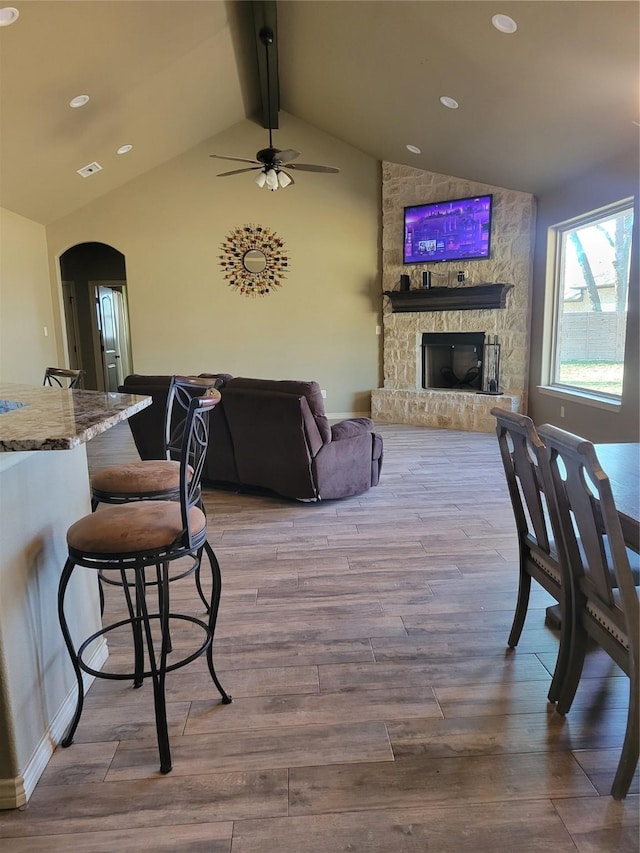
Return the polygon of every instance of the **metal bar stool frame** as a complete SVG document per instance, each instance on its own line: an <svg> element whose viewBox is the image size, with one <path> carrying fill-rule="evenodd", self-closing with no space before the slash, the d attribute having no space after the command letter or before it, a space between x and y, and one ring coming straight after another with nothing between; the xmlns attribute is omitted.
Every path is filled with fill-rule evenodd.
<svg viewBox="0 0 640 853"><path fill-rule="evenodd" d="M123 485L117 488L118 481L128 480L132 473L148 471L167 463L174 465L180 461L186 418L191 400L195 397L208 395L220 398L217 390L220 380L173 375L170 382L166 401L164 445L165 458L161 460L143 460L128 466L112 466L95 474L92 483L92 510L96 509L100 503L111 504L124 504L132 501L153 500L179 500L180 484L178 477L174 485L153 488L135 492ZM110 577L102 571L98 572L101 613L104 609L104 593L102 584L120 586L123 579ZM199 568L202 552L195 557L198 563L194 576L197 591L205 607L208 607L208 601L202 589ZM171 580L177 580L193 572L193 566L178 575L172 576ZM107 476L107 486L100 487L100 483ZM204 511L204 505L200 501L200 508ZM150 584L156 584L156 581L146 581ZM114 472L116 487L113 486Z"/></svg>
<svg viewBox="0 0 640 853"><path fill-rule="evenodd" d="M78 388L84 375L84 370L59 368L53 367L46 367L43 382L43 386L49 385L53 387L56 386L70 390ZM62 380L69 380L66 386Z"/></svg>
<svg viewBox="0 0 640 853"><path fill-rule="evenodd" d="M102 678L117 680L133 679L135 687L141 687L146 678L152 678L155 714L161 773L168 773L172 769L166 710L165 685L166 674L188 664L205 652L210 675L225 705L233 699L223 688L215 672L212 647L221 593L221 575L219 565L207 540L206 518L198 505L200 498L199 484L208 440L208 416L220 398L198 397L191 401L185 424L181 465L181 484L180 501L137 502L111 507L84 517L70 527L68 532L69 554L61 575L58 592L58 613L61 629L76 677L78 693L76 707L71 723L61 743L64 748L71 745L82 714L84 702L83 672ZM65 614L65 594L75 567L85 567L99 572L103 569L118 569L129 617L103 627L82 642L76 651ZM206 622L194 616L171 612L169 566L173 561L203 552L207 554L212 585ZM104 549L92 551L73 545L75 541L99 536L104 524L115 520L118 530L126 519L153 526L149 509L173 520L179 534L172 540L150 548L125 552L109 552L108 533ZM134 664L131 673L112 673L95 670L84 661L83 654L93 641L127 624L132 629ZM169 626L172 620L185 621L203 629L203 639L195 649L177 661L167 662L170 651ZM149 581L145 573L151 567L155 567L155 583L158 589L158 612L149 612L146 593ZM159 625L160 642L154 641L152 623ZM149 664L145 668L145 645ZM194 561L191 572L197 569Z"/></svg>

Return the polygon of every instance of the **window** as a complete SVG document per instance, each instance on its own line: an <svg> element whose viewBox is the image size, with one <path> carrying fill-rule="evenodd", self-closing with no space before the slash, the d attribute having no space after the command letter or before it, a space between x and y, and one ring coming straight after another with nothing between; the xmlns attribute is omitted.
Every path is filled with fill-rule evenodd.
<svg viewBox="0 0 640 853"><path fill-rule="evenodd" d="M552 230L555 234L554 318L550 378L552 385L561 389L578 391L610 398L620 398L622 394L626 325L633 218L632 199L556 226Z"/></svg>

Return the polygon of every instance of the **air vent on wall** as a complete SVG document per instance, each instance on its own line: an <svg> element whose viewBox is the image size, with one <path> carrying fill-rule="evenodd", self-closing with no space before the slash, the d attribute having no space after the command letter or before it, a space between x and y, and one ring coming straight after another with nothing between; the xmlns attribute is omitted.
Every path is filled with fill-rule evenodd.
<svg viewBox="0 0 640 853"><path fill-rule="evenodd" d="M103 168L100 164L94 161L94 162L87 165L76 171L78 174L86 178L99 171Z"/></svg>

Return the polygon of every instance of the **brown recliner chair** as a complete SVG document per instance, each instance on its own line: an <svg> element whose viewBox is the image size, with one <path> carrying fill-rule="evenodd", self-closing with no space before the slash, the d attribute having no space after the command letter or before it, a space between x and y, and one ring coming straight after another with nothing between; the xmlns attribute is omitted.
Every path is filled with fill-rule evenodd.
<svg viewBox="0 0 640 853"><path fill-rule="evenodd" d="M286 497L304 500L336 499L360 494L378 484L383 455L382 437L373 432L373 422L368 418L346 419L332 426L326 417L318 382L306 381L232 378L227 374L199 374L219 378L222 400L212 413L210 442L202 483L242 490L267 490ZM162 443L158 438L170 377L131 375L119 390L126 393L151 394L154 404L128 420L141 458L158 458Z"/></svg>
<svg viewBox="0 0 640 853"><path fill-rule="evenodd" d="M311 500L340 498L360 494L378 484L382 458L382 437L372 432L373 422L368 418L347 419L331 426L325 414L322 395L318 383L313 381L273 380L235 378L226 382L221 392L223 406L233 444L238 475L242 484L269 489L288 497Z"/></svg>

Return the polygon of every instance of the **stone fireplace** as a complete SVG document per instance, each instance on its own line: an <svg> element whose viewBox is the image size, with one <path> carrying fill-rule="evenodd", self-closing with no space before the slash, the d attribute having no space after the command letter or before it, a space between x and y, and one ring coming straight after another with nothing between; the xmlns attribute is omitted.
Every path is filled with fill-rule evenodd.
<svg viewBox="0 0 640 853"><path fill-rule="evenodd" d="M377 422L401 423L486 432L495 430L495 420L489 411L495 406L519 412L525 409L528 372L530 297L536 201L531 195L389 163L383 163L383 292L392 292L392 296L383 296L383 344L384 387L372 391L372 416ZM448 198L460 198L483 193L493 193L492 258L453 264L407 265L402 264L403 207ZM500 343L499 395L482 393L486 354L482 355L485 341ZM431 267L438 272L438 280L446 286L432 289L429 300L414 291L422 291L423 272ZM399 294L401 274L410 276L410 292ZM486 301L483 294L497 289L503 284L502 298Z"/></svg>

